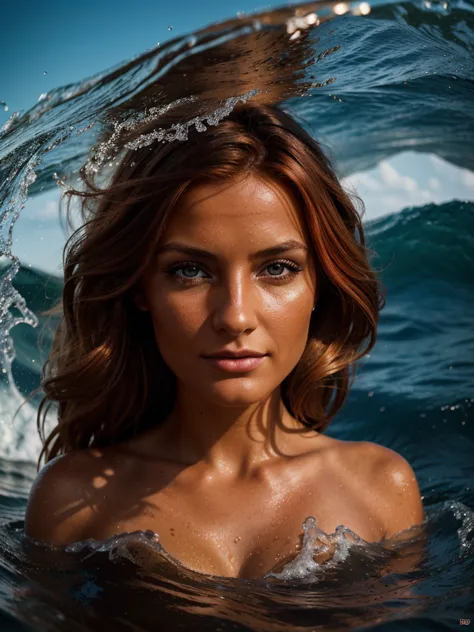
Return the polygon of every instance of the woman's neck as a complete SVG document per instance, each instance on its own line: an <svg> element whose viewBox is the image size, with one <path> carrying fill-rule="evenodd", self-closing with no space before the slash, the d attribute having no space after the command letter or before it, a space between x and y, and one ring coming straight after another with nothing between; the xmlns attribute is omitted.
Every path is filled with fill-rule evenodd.
<svg viewBox="0 0 474 632"><path fill-rule="evenodd" d="M233 478L246 477L253 471L276 459L291 455L291 447L296 436L308 431L289 414L283 403L279 388L265 400L249 406L241 407L220 407L201 401L196 393L183 392L178 390L178 397L173 411L158 430L156 438L160 445L159 450L169 459L188 465L200 463L219 476L227 475ZM318 433L309 430L311 437Z"/></svg>

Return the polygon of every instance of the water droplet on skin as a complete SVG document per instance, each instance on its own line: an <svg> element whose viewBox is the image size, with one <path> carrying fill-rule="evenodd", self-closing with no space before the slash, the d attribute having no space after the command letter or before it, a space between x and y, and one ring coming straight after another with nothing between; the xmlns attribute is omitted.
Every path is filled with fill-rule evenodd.
<svg viewBox="0 0 474 632"><path fill-rule="evenodd" d="M134 167L136 163L134 161L129 164L131 165L129 166Z"/></svg>
<svg viewBox="0 0 474 632"><path fill-rule="evenodd" d="M238 543L241 539L240 535L239 537L238 535L235 539L234 537L234 543Z"/></svg>

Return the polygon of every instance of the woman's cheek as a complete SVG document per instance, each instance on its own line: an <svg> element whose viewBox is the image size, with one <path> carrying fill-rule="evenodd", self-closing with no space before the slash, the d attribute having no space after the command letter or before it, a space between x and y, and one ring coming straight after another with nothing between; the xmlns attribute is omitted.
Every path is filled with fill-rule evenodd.
<svg viewBox="0 0 474 632"><path fill-rule="evenodd" d="M311 313L311 308L307 303L307 298L303 301L296 301L286 309L275 315L272 324L270 325L274 342L283 358L284 356L288 361L297 363L303 353L307 343L309 332Z"/></svg>
<svg viewBox="0 0 474 632"><path fill-rule="evenodd" d="M178 348L184 348L189 344L189 340L195 336L195 332L201 327L201 321L195 304L182 303L184 301L177 299L174 300L168 296L161 296L156 299L152 307L153 318L155 334L158 342L167 346L171 343Z"/></svg>

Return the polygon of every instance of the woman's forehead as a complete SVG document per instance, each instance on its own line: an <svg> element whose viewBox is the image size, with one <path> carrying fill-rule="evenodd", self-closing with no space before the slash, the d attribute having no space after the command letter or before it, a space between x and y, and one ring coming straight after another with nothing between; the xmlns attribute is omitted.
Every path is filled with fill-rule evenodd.
<svg viewBox="0 0 474 632"><path fill-rule="evenodd" d="M284 239L303 238L303 219L294 197L288 189L275 182L251 176L242 181L227 183L209 183L198 185L183 196L169 217L167 239L173 239L184 234L204 237L214 232L214 237L237 232L242 236L267 239L275 233Z"/></svg>

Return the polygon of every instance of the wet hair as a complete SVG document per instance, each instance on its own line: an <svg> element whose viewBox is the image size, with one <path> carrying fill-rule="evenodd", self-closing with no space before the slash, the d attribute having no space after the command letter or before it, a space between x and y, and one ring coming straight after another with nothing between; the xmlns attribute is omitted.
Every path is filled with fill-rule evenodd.
<svg viewBox="0 0 474 632"><path fill-rule="evenodd" d="M167 220L184 192L202 183L231 181L251 174L269 179L290 189L298 203L316 268L319 290L316 309L312 312L307 343L300 361L281 384L281 395L288 410L304 427L323 432L345 402L355 375L355 363L375 345L379 312L386 302L375 270L370 265L360 214L353 200L364 206L358 197L345 192L320 144L288 113L273 105L240 104L219 124L200 132L190 127L187 141L160 142L125 152L108 184L100 187L81 170L84 189L68 192L68 205L75 195L80 201L83 223L71 236L64 247L64 285L61 303L56 309L61 318L55 333L52 349L43 367L41 384L44 394L37 412L37 425L43 445L37 464L73 450L107 446L127 438L163 421L173 409L176 393L176 379L163 360L157 346L149 313L139 310L133 298L143 274L151 262ZM57 406L58 423L45 438L45 422L50 406ZM130 132L130 140L147 131L140 129Z"/></svg>

